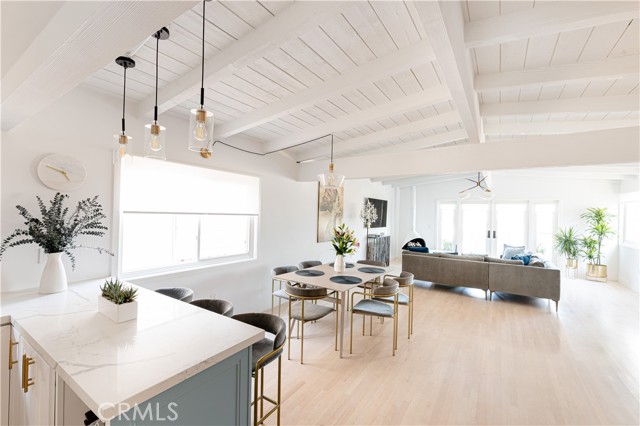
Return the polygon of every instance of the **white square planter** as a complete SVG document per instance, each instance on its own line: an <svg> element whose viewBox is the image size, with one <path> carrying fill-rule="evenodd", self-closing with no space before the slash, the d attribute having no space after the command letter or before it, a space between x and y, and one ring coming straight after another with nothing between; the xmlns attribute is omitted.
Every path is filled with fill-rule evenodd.
<svg viewBox="0 0 640 426"><path fill-rule="evenodd" d="M137 318L138 302L136 301L118 305L108 300L101 296L98 297L98 312L99 312L118 324L127 321L132 320Z"/></svg>

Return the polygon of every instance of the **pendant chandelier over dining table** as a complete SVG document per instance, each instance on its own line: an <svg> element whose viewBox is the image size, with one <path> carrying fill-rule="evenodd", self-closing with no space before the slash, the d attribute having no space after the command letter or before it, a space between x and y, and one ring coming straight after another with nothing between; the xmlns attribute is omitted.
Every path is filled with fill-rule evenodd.
<svg viewBox="0 0 640 426"><path fill-rule="evenodd" d="M206 110L204 104L204 69L205 35L206 21L205 8L206 2L211 0L203 0L202 9L202 45L201 68L201 83L199 108L192 109L190 112L190 119L188 145L189 150L200 153L202 157L207 158L211 157L212 153L213 130L214 120L212 112Z"/></svg>
<svg viewBox="0 0 640 426"><path fill-rule="evenodd" d="M318 175L318 179L321 186L328 189L336 189L342 186L345 176L334 172L333 153L333 143L334 141L333 134L331 134L331 147L329 171Z"/></svg>

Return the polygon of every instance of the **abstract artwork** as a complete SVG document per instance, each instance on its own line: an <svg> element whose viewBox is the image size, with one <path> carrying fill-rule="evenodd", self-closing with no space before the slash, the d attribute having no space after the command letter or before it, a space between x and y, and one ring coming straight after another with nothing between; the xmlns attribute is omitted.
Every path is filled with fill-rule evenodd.
<svg viewBox="0 0 640 426"><path fill-rule="evenodd" d="M344 201L344 187L334 188L325 188L319 185L318 196L318 217L317 242L325 242L330 241L333 237L333 229L343 223Z"/></svg>

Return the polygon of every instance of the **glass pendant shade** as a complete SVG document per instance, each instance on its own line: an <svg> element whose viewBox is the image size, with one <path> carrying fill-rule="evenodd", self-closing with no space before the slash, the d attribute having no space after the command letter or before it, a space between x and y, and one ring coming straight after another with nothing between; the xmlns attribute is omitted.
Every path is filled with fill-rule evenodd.
<svg viewBox="0 0 640 426"><path fill-rule="evenodd" d="M465 191L463 192L459 192L458 197L461 201L462 200L469 198L471 195L470 191Z"/></svg>
<svg viewBox="0 0 640 426"><path fill-rule="evenodd" d="M327 173L319 174L318 177L319 182L322 187L332 189L336 189L340 187L344 183L345 176L340 174L334 173L334 166L332 162L329 167L329 171Z"/></svg>
<svg viewBox="0 0 640 426"><path fill-rule="evenodd" d="M123 161L131 159L131 150L129 142L131 141L132 137L122 134L117 134L113 136L114 140L113 160L114 164Z"/></svg>
<svg viewBox="0 0 640 426"><path fill-rule="evenodd" d="M494 193L489 189L484 189L480 192L479 197L482 199L486 200L490 200L494 198Z"/></svg>
<svg viewBox="0 0 640 426"><path fill-rule="evenodd" d="M203 156L211 153L213 137L214 123L213 113L202 108L192 109L190 112L189 140L188 150L201 153Z"/></svg>
<svg viewBox="0 0 640 426"><path fill-rule="evenodd" d="M165 142L166 130L165 126L160 126L157 122L153 122L153 123L145 125L145 148L144 157L166 160L166 144Z"/></svg>

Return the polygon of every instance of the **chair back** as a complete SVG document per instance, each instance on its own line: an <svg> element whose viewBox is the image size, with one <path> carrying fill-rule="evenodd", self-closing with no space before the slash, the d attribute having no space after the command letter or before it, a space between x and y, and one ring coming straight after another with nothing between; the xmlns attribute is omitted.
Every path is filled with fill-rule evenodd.
<svg viewBox="0 0 640 426"><path fill-rule="evenodd" d="M389 278L385 278L382 286L377 287L372 290L374 296L379 297L384 297L393 296L399 292L399 284L396 280Z"/></svg>
<svg viewBox="0 0 640 426"><path fill-rule="evenodd" d="M283 346L286 340L286 328L287 330L286 322L281 318L275 315L264 313L246 313L242 314L237 314L231 317L234 319L261 329L274 335L273 351Z"/></svg>
<svg viewBox="0 0 640 426"><path fill-rule="evenodd" d="M300 269L304 269L308 268L322 265L322 261L312 260L310 261L304 261L300 262L298 266Z"/></svg>
<svg viewBox="0 0 640 426"><path fill-rule="evenodd" d="M288 282L287 281L285 290L287 294L293 298L298 299L321 299L327 296L328 293L326 288L314 287L302 287L293 285Z"/></svg>
<svg viewBox="0 0 640 426"><path fill-rule="evenodd" d="M368 260L358 260L357 262L358 264L362 264L381 267L386 267L386 266L385 262L380 261Z"/></svg>
<svg viewBox="0 0 640 426"><path fill-rule="evenodd" d="M187 303L191 302L193 298L194 293L192 289L183 287L175 287L171 288L162 288L155 290L156 292Z"/></svg>
<svg viewBox="0 0 640 426"><path fill-rule="evenodd" d="M299 268L295 266L282 266L278 267L274 267L272 270L272 276L293 272L294 272L300 269Z"/></svg>
<svg viewBox="0 0 640 426"><path fill-rule="evenodd" d="M399 276L394 278L399 284L402 287L404 287L412 285L414 280L414 276L412 273L403 271Z"/></svg>
<svg viewBox="0 0 640 426"><path fill-rule="evenodd" d="M232 303L228 301L220 299L202 299L189 302L191 304L218 314L223 315L228 317L232 317L234 308Z"/></svg>

